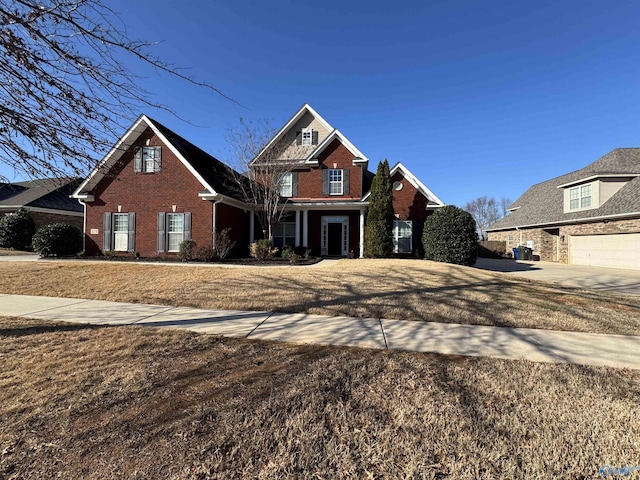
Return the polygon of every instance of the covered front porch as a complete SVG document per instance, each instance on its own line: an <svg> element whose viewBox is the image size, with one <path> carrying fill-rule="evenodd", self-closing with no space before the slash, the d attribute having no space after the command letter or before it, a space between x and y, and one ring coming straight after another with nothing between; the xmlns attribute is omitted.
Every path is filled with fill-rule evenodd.
<svg viewBox="0 0 640 480"><path fill-rule="evenodd" d="M273 236L273 245L281 248L287 245L312 249L313 255L345 257L350 256L362 258L364 249L364 236L365 218L368 204L361 202L323 202L325 203L304 204L292 203L286 206L284 218L274 227ZM253 215L250 215L250 241L253 242L256 237L256 228L261 228L256 223Z"/></svg>

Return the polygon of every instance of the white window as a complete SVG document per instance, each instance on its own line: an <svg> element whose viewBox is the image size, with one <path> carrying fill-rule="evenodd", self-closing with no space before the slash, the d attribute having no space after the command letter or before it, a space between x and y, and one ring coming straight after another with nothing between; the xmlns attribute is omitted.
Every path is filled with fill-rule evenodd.
<svg viewBox="0 0 640 480"><path fill-rule="evenodd" d="M394 234L394 253L412 253L412 221L394 220L393 232Z"/></svg>
<svg viewBox="0 0 640 480"><path fill-rule="evenodd" d="M295 248L295 227L295 222L282 222L275 224L272 233L273 235L273 245L277 247L281 248L287 245L294 246Z"/></svg>
<svg viewBox="0 0 640 480"><path fill-rule="evenodd" d="M343 169L331 169L328 171L329 189L329 195L343 195Z"/></svg>
<svg viewBox="0 0 640 480"><path fill-rule="evenodd" d="M283 174L280 180L280 196L285 197L292 197L293 193L293 176L291 172Z"/></svg>
<svg viewBox="0 0 640 480"><path fill-rule="evenodd" d="M508 235L507 240L507 246L512 246L514 240L513 235Z"/></svg>
<svg viewBox="0 0 640 480"><path fill-rule="evenodd" d="M142 147L137 147L135 151L134 160L134 171L137 172L148 173L161 172L161 146L144 146Z"/></svg>
<svg viewBox="0 0 640 480"><path fill-rule="evenodd" d="M113 244L113 250L118 251L128 251L129 213L113 213L113 232L114 237Z"/></svg>
<svg viewBox="0 0 640 480"><path fill-rule="evenodd" d="M584 186L575 187L570 189L570 210L583 209L591 207L592 201L591 185L582 185Z"/></svg>
<svg viewBox="0 0 640 480"><path fill-rule="evenodd" d="M172 252L178 252L180 243L184 240L184 214L180 213L169 213L167 216L167 225L168 245L167 251Z"/></svg>
<svg viewBox="0 0 640 480"><path fill-rule="evenodd" d="M304 128L303 130L302 128L302 145L305 146L311 146L312 144L312 129L308 128Z"/></svg>

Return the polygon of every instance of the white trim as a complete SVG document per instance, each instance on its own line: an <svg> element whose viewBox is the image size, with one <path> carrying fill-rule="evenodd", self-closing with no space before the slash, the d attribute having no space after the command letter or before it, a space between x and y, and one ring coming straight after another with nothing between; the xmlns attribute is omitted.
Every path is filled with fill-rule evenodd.
<svg viewBox="0 0 640 480"><path fill-rule="evenodd" d="M134 123L107 154L100 163L90 174L87 178L74 192L70 197L81 199L87 197L88 192L94 188L102 179L105 175L103 172L115 164L144 131L148 126L153 132L203 186L215 195L215 191L160 131L147 116L143 114Z"/></svg>
<svg viewBox="0 0 640 480"><path fill-rule="evenodd" d="M44 208L42 207L35 207L19 205L2 205L0 208L1 211L8 210L18 210L22 208L28 211L31 211L39 213L47 213L60 215L77 216L84 216L84 212L77 212L64 210Z"/></svg>
<svg viewBox="0 0 640 480"><path fill-rule="evenodd" d="M621 174L597 174L587 177L582 178L577 180L559 185L555 188L564 188L582 183L589 182L597 179L608 178L630 178L628 177L634 178L640 176L638 173L633 173L625 174L619 173Z"/></svg>
<svg viewBox="0 0 640 480"><path fill-rule="evenodd" d="M317 156L336 138L340 140L342 144L354 154L353 164L368 163L368 158L356 147L338 130L334 129L305 160L305 164L314 165L318 164Z"/></svg>
<svg viewBox="0 0 640 480"><path fill-rule="evenodd" d="M250 208L247 204L243 202L221 194L206 192L199 192L198 196L204 200L211 201L221 202L241 209L246 210Z"/></svg>
<svg viewBox="0 0 640 480"><path fill-rule="evenodd" d="M427 208L438 208L446 205L433 193L433 192L405 167L402 163L398 162L390 170L390 177L393 177L394 174L400 171L404 178L408 181L421 193L429 200ZM366 201L372 192L368 191L361 201Z"/></svg>
<svg viewBox="0 0 640 480"><path fill-rule="evenodd" d="M364 241L365 213L365 209L360 209L359 220L359 258L364 258Z"/></svg>
<svg viewBox="0 0 640 480"><path fill-rule="evenodd" d="M251 165L267 150L278 140L291 129L290 128L308 112L328 131L332 131L333 127L312 108L309 104L305 103L284 125L258 154L251 161L248 165Z"/></svg>
<svg viewBox="0 0 640 480"><path fill-rule="evenodd" d="M364 203L359 201L354 201L346 202L337 200L333 202L329 201L324 202L294 203L289 201L285 207L285 211L289 211L298 208L310 210L359 210L364 206L368 206L368 203Z"/></svg>
<svg viewBox="0 0 640 480"><path fill-rule="evenodd" d="M578 223L590 223L601 220L612 219L623 219L629 217L631 218L636 217L640 217L640 211L620 214L594 217L589 217L567 220L558 221L543 223L524 225L506 227L502 227L495 229L487 229L486 232L496 232L501 231L516 230L524 228L543 227L551 225L568 225Z"/></svg>
<svg viewBox="0 0 640 480"><path fill-rule="evenodd" d="M341 246L341 256L345 256L349 255L349 216L341 215L337 216L321 216L321 255L329 255L328 250L328 242L329 244L328 235L328 224L331 223L337 223L342 225L341 230L341 236L340 240ZM330 223L329 219L335 220Z"/></svg>
<svg viewBox="0 0 640 480"><path fill-rule="evenodd" d="M307 209L303 210L302 209L303 215L303 237L302 241L303 243L303 247L308 248L308 210Z"/></svg>

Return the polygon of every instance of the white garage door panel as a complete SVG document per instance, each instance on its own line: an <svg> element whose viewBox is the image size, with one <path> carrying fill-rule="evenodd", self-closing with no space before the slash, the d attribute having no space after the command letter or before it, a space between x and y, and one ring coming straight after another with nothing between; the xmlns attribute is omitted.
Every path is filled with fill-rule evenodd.
<svg viewBox="0 0 640 480"><path fill-rule="evenodd" d="M634 233L630 234L597 235L577 236L571 236L569 248L569 263L579 265L599 266L617 268L636 269L640 269L640 233Z"/></svg>

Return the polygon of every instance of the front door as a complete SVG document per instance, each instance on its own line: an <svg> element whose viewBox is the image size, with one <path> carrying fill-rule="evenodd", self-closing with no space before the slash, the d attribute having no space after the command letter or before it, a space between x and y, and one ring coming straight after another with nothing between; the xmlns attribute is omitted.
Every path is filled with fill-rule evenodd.
<svg viewBox="0 0 640 480"><path fill-rule="evenodd" d="M342 223L328 223L328 231L327 254L330 256L338 256L342 255Z"/></svg>
<svg viewBox="0 0 640 480"><path fill-rule="evenodd" d="M321 255L340 256L347 256L349 253L348 249L349 241L349 218L345 216L327 216L322 218L322 230Z"/></svg>

